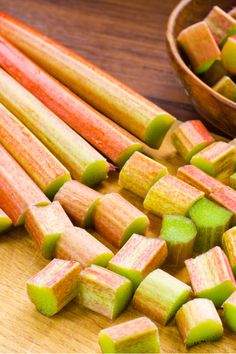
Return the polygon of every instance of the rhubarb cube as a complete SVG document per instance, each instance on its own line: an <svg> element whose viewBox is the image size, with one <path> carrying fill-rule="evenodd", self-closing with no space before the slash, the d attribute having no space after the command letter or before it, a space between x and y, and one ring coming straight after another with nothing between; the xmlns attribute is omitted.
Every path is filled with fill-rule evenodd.
<svg viewBox="0 0 236 354"><path fill-rule="evenodd" d="M234 174L230 176L230 187L234 189L236 189L236 173L234 173Z"/></svg>
<svg viewBox="0 0 236 354"><path fill-rule="evenodd" d="M145 197L148 191L155 182L168 173L168 171L166 167L154 160L150 158L139 152L135 152L129 159L125 164L120 172L119 177L119 184L121 187L126 189L143 198Z"/></svg>
<svg viewBox="0 0 236 354"><path fill-rule="evenodd" d="M113 271L126 277L131 280L135 288L136 288L145 277L148 274L156 268L163 264L167 256L167 246L165 241L158 238L148 238L137 234L133 234L127 242L109 262L108 268Z"/></svg>
<svg viewBox="0 0 236 354"><path fill-rule="evenodd" d="M7 232L11 227L12 226L12 222L10 218L7 215L1 208L0 211L0 234Z"/></svg>
<svg viewBox="0 0 236 354"><path fill-rule="evenodd" d="M218 45L223 46L228 36L235 34L236 34L236 21L234 18L217 6L214 6L208 15L205 19L206 22L209 27L212 34L215 40Z"/></svg>
<svg viewBox="0 0 236 354"><path fill-rule="evenodd" d="M141 283L137 289L134 295L133 300L133 304L134 308L164 325L172 318L180 307L189 299L191 292L191 288L187 285L161 269L157 269L150 273Z"/></svg>
<svg viewBox="0 0 236 354"><path fill-rule="evenodd" d="M55 252L56 258L70 260L74 260L79 262L83 268L95 264L106 267L109 261L113 256L112 251L105 246L95 238L86 231L78 227L71 226L64 229L64 231L61 236L57 243Z"/></svg>
<svg viewBox="0 0 236 354"><path fill-rule="evenodd" d="M234 277L228 260L226 256L220 247L216 246L204 254L200 255L193 259L186 260L185 264L187 268L195 295L202 298L207 298L213 301L216 307L220 307L225 300L235 291L236 285Z"/></svg>
<svg viewBox="0 0 236 354"><path fill-rule="evenodd" d="M87 308L103 315L111 319L116 318L125 308L128 304L132 296L133 290L132 284L130 280L122 276L102 267L96 265L92 265L92 266L81 271L80 277L80 281L79 292L80 303Z"/></svg>
<svg viewBox="0 0 236 354"><path fill-rule="evenodd" d="M55 255L55 250L56 244L61 235L67 226L68 227L73 226L69 218L63 209L59 202L56 201L51 204L47 206L33 206L29 208L26 214L25 227L31 237L36 243L41 251L43 256L48 259L52 259Z"/></svg>
<svg viewBox="0 0 236 354"><path fill-rule="evenodd" d="M227 256L231 267L233 271L235 278L236 276L236 227L233 227L225 232L222 237L222 242L223 248Z"/></svg>
<svg viewBox="0 0 236 354"><path fill-rule="evenodd" d="M62 206L74 222L77 225L81 227L87 227L91 226L92 222L92 218L95 206L102 195L94 190L84 185L79 182L73 180L68 182L63 185L55 196L54 200L59 201Z"/></svg>
<svg viewBox="0 0 236 354"><path fill-rule="evenodd" d="M230 100L235 101L236 101L236 85L232 79L227 76L223 76L213 87L213 89L222 95Z"/></svg>
<svg viewBox="0 0 236 354"><path fill-rule="evenodd" d="M236 191L233 189L229 187L225 186L225 187L210 194L210 198L214 201L221 205L233 213L233 223L236 223Z"/></svg>
<svg viewBox="0 0 236 354"><path fill-rule="evenodd" d="M180 167L177 172L177 177L187 183L193 186L202 191L207 195L208 195L213 192L224 187L225 187L225 185L216 179L210 176L200 169L193 165L186 165L181 167Z"/></svg>
<svg viewBox="0 0 236 354"><path fill-rule="evenodd" d="M149 191L144 201L144 208L145 208L155 214L161 216L165 215L172 214L186 215L194 203L200 199L204 197L204 193L171 175L166 175L154 184Z"/></svg>
<svg viewBox="0 0 236 354"><path fill-rule="evenodd" d="M197 229L197 236L195 242L194 249L200 252L204 252L210 249L215 246L220 245L223 233L230 227L230 223L233 215L231 212L224 208L205 198L204 198L199 201L193 205L188 214L195 224Z"/></svg>
<svg viewBox="0 0 236 354"><path fill-rule="evenodd" d="M232 331L236 332L236 291L224 302L223 307L223 316L224 320L227 325Z"/></svg>
<svg viewBox="0 0 236 354"><path fill-rule="evenodd" d="M223 141L219 141L212 144L204 149L200 152L193 156L191 160L191 164L195 165L200 169L204 171L208 174L212 176L216 176L223 171L229 170L233 172L235 164L235 152L234 147Z"/></svg>
<svg viewBox="0 0 236 354"><path fill-rule="evenodd" d="M222 50L221 57L222 55L222 62L224 66L225 69L232 75L236 75L236 35L233 36L228 38Z"/></svg>
<svg viewBox="0 0 236 354"><path fill-rule="evenodd" d="M189 219L183 216L177 215L164 215L163 217L162 226L160 234L160 238L166 241L168 249L167 263L173 266L184 266L184 261L192 256L195 238L196 238L197 230L193 222Z"/></svg>
<svg viewBox="0 0 236 354"><path fill-rule="evenodd" d="M211 66L215 60L220 59L220 51L208 26L204 21L203 21L190 26L186 29L182 30L178 37L178 42L183 49L186 53L192 65L194 72L199 74L207 71Z"/></svg>
<svg viewBox="0 0 236 354"><path fill-rule="evenodd" d="M212 341L216 340L222 337L223 333L223 326L220 318L218 314L212 301L207 299L195 299L190 301L183 305L177 313L175 318L177 326L185 344L189 347L201 342Z"/></svg>
<svg viewBox="0 0 236 354"><path fill-rule="evenodd" d="M201 74L201 79L208 85L212 87L214 85L224 76L227 76L228 74L223 65L222 60L216 60L209 69L210 70L206 71L202 76Z"/></svg>
<svg viewBox="0 0 236 354"><path fill-rule="evenodd" d="M159 353L160 351L159 334L158 329L154 323L150 319L146 317L142 317L132 320L101 330L99 334L99 344L101 349L103 353Z"/></svg>
<svg viewBox="0 0 236 354"><path fill-rule="evenodd" d="M177 129L173 132L172 137L172 142L176 149L185 160L185 161L189 162L194 155L213 142L214 140L213 136L211 135L200 120L190 120L179 125Z"/></svg>
<svg viewBox="0 0 236 354"><path fill-rule="evenodd" d="M94 215L94 225L95 229L100 235L106 239L116 247L120 247L130 238L133 233L144 234L146 229L149 224L149 221L146 215L127 201L117 193L109 193L101 198L98 202L95 208Z"/></svg>
<svg viewBox="0 0 236 354"><path fill-rule="evenodd" d="M79 276L81 269L79 263L75 261L68 261L56 259L53 259L50 263L32 278L27 281L27 291L29 297L36 307L37 310L46 316L52 316L58 312L78 294L79 280Z"/></svg>

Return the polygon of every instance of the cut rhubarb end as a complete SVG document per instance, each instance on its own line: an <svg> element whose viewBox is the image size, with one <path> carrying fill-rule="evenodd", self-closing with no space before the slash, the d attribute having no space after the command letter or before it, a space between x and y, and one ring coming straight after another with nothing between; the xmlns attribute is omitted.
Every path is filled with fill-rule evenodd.
<svg viewBox="0 0 236 354"><path fill-rule="evenodd" d="M190 301L183 305L177 313L175 318L177 326L183 339L185 344L189 347L204 341L213 341L218 339L222 337L223 333L223 328L222 323L212 301L205 299L195 299Z"/></svg>
<svg viewBox="0 0 236 354"><path fill-rule="evenodd" d="M228 74L227 73L226 70L225 70L221 60L216 60L207 72L203 74L201 78L202 78L205 83L212 87L213 86L224 76Z"/></svg>
<svg viewBox="0 0 236 354"><path fill-rule="evenodd" d="M221 78L213 87L214 90L222 95L227 98L233 101L236 101L236 85L232 79L227 76L225 76Z"/></svg>
<svg viewBox="0 0 236 354"><path fill-rule="evenodd" d="M149 222L146 216L143 216L139 217L130 224L122 235L120 243L120 247L122 247L133 234L138 234L143 235L145 232L149 223Z"/></svg>
<svg viewBox="0 0 236 354"><path fill-rule="evenodd" d="M225 186L225 187L218 190L210 194L210 198L214 201L227 209L233 213L233 224L236 224L236 191L233 189L229 187Z"/></svg>
<svg viewBox="0 0 236 354"><path fill-rule="evenodd" d="M231 212L224 208L205 198L203 198L193 205L189 212L189 216L193 221L196 226L197 230L197 236L195 241L194 248L196 251L203 252L207 251L213 247L221 244L222 235L229 227L233 215Z"/></svg>
<svg viewBox="0 0 236 354"><path fill-rule="evenodd" d="M184 261L192 256L194 244L195 239L197 234L197 230L193 222L189 219L183 216L173 215L164 215L163 217L162 226L160 234L160 238L166 241L168 249L167 263L173 266L180 267L184 265Z"/></svg>
<svg viewBox="0 0 236 354"><path fill-rule="evenodd" d="M124 167L123 166L130 157L137 151L142 151L143 147L144 146L140 143L133 143L133 145L128 147L119 157L120 158L115 161L115 165L116 165L120 168Z"/></svg>
<svg viewBox="0 0 236 354"><path fill-rule="evenodd" d="M172 116L166 112L162 112L158 114L156 118L151 121L146 130L144 141L146 144L153 148L158 149L160 146L167 132L176 119Z"/></svg>
<svg viewBox="0 0 236 354"><path fill-rule="evenodd" d="M153 322L149 319L145 317L141 317L136 319L129 321L104 329L99 332L99 344L101 349L103 353L160 353L160 345L158 329Z"/></svg>
<svg viewBox="0 0 236 354"><path fill-rule="evenodd" d="M194 71L195 71L196 74L202 74L209 70L211 66L212 66L216 59L212 59L214 60L211 60L198 67L196 67Z"/></svg>
<svg viewBox="0 0 236 354"><path fill-rule="evenodd" d="M134 308L164 325L173 317L178 309L189 299L191 292L191 288L187 285L169 274L165 272L160 269L157 269L150 273L141 283L137 289L134 295L133 300L133 304Z"/></svg>
<svg viewBox="0 0 236 354"><path fill-rule="evenodd" d="M236 276L236 227L234 227L224 232L224 233L222 237L222 245L225 252L229 260L230 265L233 271L235 278Z"/></svg>
<svg viewBox="0 0 236 354"><path fill-rule="evenodd" d="M81 177L80 182L90 187L98 184L104 180L107 179L109 170L109 166L106 160L99 160L101 161L96 161L92 163L91 162L87 168L86 168Z"/></svg>
<svg viewBox="0 0 236 354"><path fill-rule="evenodd" d="M235 75L236 73L236 54L235 56L236 50L236 41L235 36L228 38L222 50L222 61L225 68L230 74Z"/></svg>
<svg viewBox="0 0 236 354"><path fill-rule="evenodd" d="M236 173L234 173L234 174L230 176L230 187L234 189L235 191L236 187Z"/></svg>
<svg viewBox="0 0 236 354"><path fill-rule="evenodd" d="M130 280L113 272L109 270L96 265L92 265L92 266L83 270L80 275L80 287L79 296L81 304L86 307L111 319L116 318L125 308L130 300L132 296L133 291L132 284Z"/></svg>
<svg viewBox="0 0 236 354"><path fill-rule="evenodd" d="M10 229L12 225L12 221L11 220L5 213L5 212L0 209L0 234L2 234L6 232Z"/></svg>
<svg viewBox="0 0 236 354"><path fill-rule="evenodd" d="M224 320L228 327L230 329L235 332L236 332L236 291L224 302L223 307L223 316Z"/></svg>
<svg viewBox="0 0 236 354"><path fill-rule="evenodd" d="M17 221L17 222L13 224L16 226L20 226L24 224L25 223L26 215L28 210L26 210ZM33 205L33 206L38 207L45 207L49 205L50 205L50 204L49 200L48 202L44 201L46 202L40 202Z"/></svg>
<svg viewBox="0 0 236 354"><path fill-rule="evenodd" d="M58 312L74 298L78 294L80 266L78 262L72 261L66 261L55 259L53 261L27 282L27 290L29 298L34 304L39 312L48 317L52 316Z"/></svg>
<svg viewBox="0 0 236 354"><path fill-rule="evenodd" d="M71 178L70 173L67 173L62 176L59 177L50 184L44 192L46 196L50 199L53 199L55 195L63 185L67 182L71 180Z"/></svg>

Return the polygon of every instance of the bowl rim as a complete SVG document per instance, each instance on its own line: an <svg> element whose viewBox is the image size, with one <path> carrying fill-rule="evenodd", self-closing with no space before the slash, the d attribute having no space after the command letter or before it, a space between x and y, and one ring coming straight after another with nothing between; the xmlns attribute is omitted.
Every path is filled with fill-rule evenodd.
<svg viewBox="0 0 236 354"><path fill-rule="evenodd" d="M174 8L171 13L168 19L167 26L166 34L166 38L169 48L171 52L178 64L182 69L184 71L189 75L211 95L212 95L223 104L226 104L232 108L236 110L236 103L229 99L225 97L216 91L205 83L194 73L190 69L185 63L180 54L174 34L174 28L176 20L180 13L188 4L192 2L192 0L181 0Z"/></svg>

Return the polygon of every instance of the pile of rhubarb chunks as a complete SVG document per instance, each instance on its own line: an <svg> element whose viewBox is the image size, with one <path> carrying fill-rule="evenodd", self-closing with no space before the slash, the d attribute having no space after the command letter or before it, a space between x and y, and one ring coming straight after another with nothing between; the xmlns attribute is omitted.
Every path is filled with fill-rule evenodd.
<svg viewBox="0 0 236 354"><path fill-rule="evenodd" d="M194 73L198 74L201 79L214 90L228 99L236 102L236 81L235 83L236 67L236 6L228 13L224 11L218 6L214 6L205 19L186 28L180 32L177 39L178 43L185 53L188 59L190 66Z"/></svg>
<svg viewBox="0 0 236 354"><path fill-rule="evenodd" d="M157 325L153 321L164 326L174 319L185 345L189 347L200 342L216 340L223 336L222 316L225 326L236 332L236 177L235 171L236 155L236 144L234 140L230 142L216 141L200 120L191 120L176 126L171 135L173 144L186 164L178 169L176 176L169 174L167 167L142 153L143 143L158 149L175 118L69 50L5 14L0 12L0 222L0 230L3 234L13 226L23 225L41 253L50 263L37 274L27 281L28 296L39 312L46 316L53 316L77 296L81 305L110 319L117 318L130 302L135 309L145 316L101 330L98 338L102 353L157 353L161 351ZM143 199L143 209L162 218L161 234L151 237L146 235L149 224L149 217L116 192L103 194L92 188L106 179L114 165L119 171L119 186ZM160 268L164 264L176 269L186 266L189 277L188 285ZM102 242L89 233L92 228L100 235ZM223 307L221 318L216 311Z"/></svg>

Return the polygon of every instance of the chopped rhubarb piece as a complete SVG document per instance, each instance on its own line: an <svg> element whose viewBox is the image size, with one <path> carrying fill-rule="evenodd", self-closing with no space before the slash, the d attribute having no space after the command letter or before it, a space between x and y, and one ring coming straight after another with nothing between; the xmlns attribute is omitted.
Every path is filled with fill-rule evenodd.
<svg viewBox="0 0 236 354"><path fill-rule="evenodd" d="M221 57L222 55L222 62L224 66L225 69L232 75L236 75L236 35L233 36L228 38L222 50Z"/></svg>
<svg viewBox="0 0 236 354"><path fill-rule="evenodd" d="M193 222L189 219L183 216L177 215L164 215L163 217L162 226L160 234L160 238L166 241L168 249L167 263L173 266L179 267L184 265L184 261L192 256L195 238L196 238L197 230Z"/></svg>
<svg viewBox="0 0 236 354"><path fill-rule="evenodd" d="M222 242L223 248L227 256L232 269L235 277L236 277L236 227L233 227L225 232L222 237Z"/></svg>
<svg viewBox="0 0 236 354"><path fill-rule="evenodd" d="M160 269L157 269L148 275L141 283L137 289L134 295L133 300L133 304L134 308L164 325L172 318L180 307L189 299L191 292L191 288L186 284Z"/></svg>
<svg viewBox="0 0 236 354"><path fill-rule="evenodd" d="M68 171L52 154L25 126L0 103L0 142L25 170L40 188L50 199L66 181L70 180L70 174Z"/></svg>
<svg viewBox="0 0 236 354"><path fill-rule="evenodd" d="M81 268L78 262L74 261L68 261L57 259L53 259L49 264L27 282L27 290L29 298L36 307L37 310L46 316L50 317L58 312L74 298L77 296L79 288L79 276Z"/></svg>
<svg viewBox="0 0 236 354"><path fill-rule="evenodd" d="M227 186L214 192L210 194L210 198L230 211L234 214L233 219L233 223L235 223L236 221L236 192L235 190Z"/></svg>
<svg viewBox="0 0 236 354"><path fill-rule="evenodd" d="M26 214L25 225L26 229L31 237L36 243L41 251L43 256L48 259L51 259L55 257L55 250L56 244L61 235L66 227L73 226L69 218L63 209L59 202L56 201L51 204L47 206L33 206L28 209Z"/></svg>
<svg viewBox="0 0 236 354"><path fill-rule="evenodd" d="M74 226L65 228L60 238L57 243L55 253L56 258L63 259L74 260L79 262L83 268L95 264L105 267L107 266L108 262L114 255L110 249L109 249L100 242L86 231L78 227L72 227Z"/></svg>
<svg viewBox="0 0 236 354"><path fill-rule="evenodd" d="M152 186L147 195L144 201L144 207L154 213L160 216L172 214L186 215L193 204L198 200L204 197L204 193L171 175L166 175L159 180Z"/></svg>
<svg viewBox="0 0 236 354"><path fill-rule="evenodd" d="M172 142L176 149L185 160L185 161L189 162L194 155L210 144L215 140L211 134L208 131L200 120L190 120L179 125L176 129L172 134Z"/></svg>
<svg viewBox="0 0 236 354"><path fill-rule="evenodd" d="M177 173L177 177L187 183L193 186L202 191L207 195L208 195L213 192L224 187L225 187L225 185L216 179L210 176L206 173L197 167L193 165L186 165L179 168Z"/></svg>
<svg viewBox="0 0 236 354"><path fill-rule="evenodd" d="M208 85L212 87L214 85L224 76L226 76L228 75L223 65L222 60L216 60L209 69L210 70L206 71L202 76L201 74L201 79Z"/></svg>
<svg viewBox="0 0 236 354"><path fill-rule="evenodd" d="M10 218L15 226L23 224L25 219L25 214L28 208L33 205L46 205L50 203L50 202L37 185L33 182L29 176L22 168L5 149L1 144L0 146L0 207Z"/></svg>
<svg viewBox="0 0 236 354"><path fill-rule="evenodd" d="M222 304L231 294L236 289L236 285L234 277L228 260L226 256L220 247L216 246L207 252L194 258L184 261L187 268L195 295L201 298L207 298L213 301L216 307L220 307Z"/></svg>
<svg viewBox="0 0 236 354"><path fill-rule="evenodd" d="M132 320L104 329L99 332L99 344L101 349L103 353L160 353L160 345L158 328L156 326L149 318L145 317L141 317L136 319Z"/></svg>
<svg viewBox="0 0 236 354"><path fill-rule="evenodd" d="M206 23L203 21L190 26L181 31L178 37L178 42L183 49L186 53L192 65L194 72L199 74L207 71L216 60L220 59L221 54L219 49L209 28Z"/></svg>
<svg viewBox="0 0 236 354"><path fill-rule="evenodd" d="M220 318L218 314L212 301L207 299L195 299L190 301L183 305L177 313L175 318L177 326L185 344L189 347L199 343L209 341L213 341L217 340L221 338L223 334L223 326Z"/></svg>
<svg viewBox="0 0 236 354"><path fill-rule="evenodd" d="M102 155L98 152L65 123L59 119L56 115L45 106L34 96L2 69L0 69L0 102L4 104L35 136L59 159L70 172L73 178L80 180L80 182L89 185L94 185L106 178L109 169L109 165Z"/></svg>
<svg viewBox="0 0 236 354"><path fill-rule="evenodd" d="M163 165L139 152L135 152L129 159L123 167L119 175L119 184L122 188L126 188L126 189L143 198L145 197L148 191L155 182L168 173L167 168Z"/></svg>
<svg viewBox="0 0 236 354"><path fill-rule="evenodd" d="M1 35L7 39L68 87L69 87L83 99L100 111L111 118L117 123L138 137L152 147L158 148L160 145L166 133L176 119L163 110L112 77L76 54L59 44L27 26L1 12L0 17L0 27Z"/></svg>
<svg viewBox="0 0 236 354"><path fill-rule="evenodd" d="M116 318L125 308L128 304L132 296L133 290L132 284L130 280L122 276L102 267L96 265L92 265L92 266L81 271L80 278L79 296L81 304L87 308L103 315L111 319Z"/></svg>
<svg viewBox="0 0 236 354"><path fill-rule="evenodd" d="M236 173L234 173L234 174L230 176L230 187L234 189L235 191L236 187Z"/></svg>
<svg viewBox="0 0 236 354"><path fill-rule="evenodd" d="M223 316L224 320L227 325L232 331L236 332L236 291L224 302L223 307Z"/></svg>
<svg viewBox="0 0 236 354"><path fill-rule="evenodd" d="M165 260L167 256L167 246L165 241L158 238L148 238L137 234L133 234L127 242L109 262L108 268L113 271L126 277L132 281L135 288L137 288L140 283L145 277L148 274L156 268L162 265Z"/></svg>
<svg viewBox="0 0 236 354"><path fill-rule="evenodd" d="M188 214L195 224L197 228L197 235L194 246L195 251L204 252L210 249L215 246L221 245L221 241L223 233L230 227L230 223L233 215L231 212L224 208L205 198L204 198L199 201L193 205Z"/></svg>
<svg viewBox="0 0 236 354"><path fill-rule="evenodd" d="M100 235L106 239L115 246L119 247L123 246L126 241L135 233L143 235L149 223L147 216L122 197L117 193L109 193L101 198L98 202L95 208L93 218L94 225L95 229Z"/></svg>
<svg viewBox="0 0 236 354"><path fill-rule="evenodd" d="M214 6L210 12L205 19L206 22L215 40L218 45L223 46L228 36L235 34L236 34L236 21L234 18L217 6Z"/></svg>
<svg viewBox="0 0 236 354"><path fill-rule="evenodd" d="M233 170L235 165L235 151L233 146L225 142L221 141L217 141L204 149L192 157L191 163L208 174L212 176L216 176L223 171L228 170Z"/></svg>
<svg viewBox="0 0 236 354"><path fill-rule="evenodd" d="M223 76L213 87L213 89L225 97L233 101L236 101L236 85L232 79L227 76Z"/></svg>
<svg viewBox="0 0 236 354"><path fill-rule="evenodd" d="M84 185L79 182L73 180L68 182L63 185L55 196L54 200L58 200L65 210L67 214L71 217L75 224L81 227L87 227L91 226L94 209L98 201L102 195L94 190Z"/></svg>
<svg viewBox="0 0 236 354"><path fill-rule="evenodd" d="M0 232L1 234L7 232L10 228L12 226L12 222L11 220L4 211L0 209Z"/></svg>

